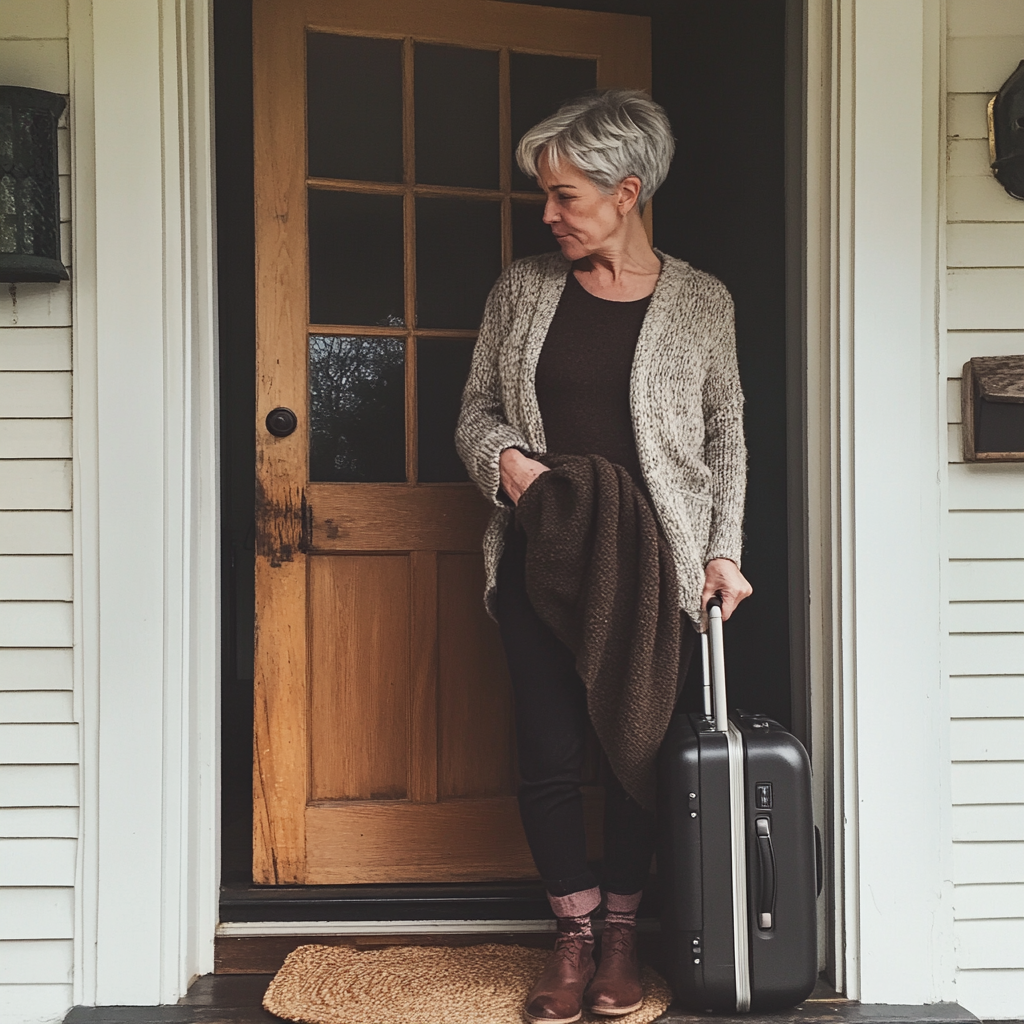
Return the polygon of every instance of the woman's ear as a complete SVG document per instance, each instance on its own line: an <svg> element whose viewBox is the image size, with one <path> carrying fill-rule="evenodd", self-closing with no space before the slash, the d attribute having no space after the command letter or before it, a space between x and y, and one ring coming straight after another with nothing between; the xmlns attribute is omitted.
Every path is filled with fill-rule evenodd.
<svg viewBox="0 0 1024 1024"><path fill-rule="evenodd" d="M620 213L625 216L637 205L642 184L639 177L632 175L622 180L618 186L617 199L617 205Z"/></svg>

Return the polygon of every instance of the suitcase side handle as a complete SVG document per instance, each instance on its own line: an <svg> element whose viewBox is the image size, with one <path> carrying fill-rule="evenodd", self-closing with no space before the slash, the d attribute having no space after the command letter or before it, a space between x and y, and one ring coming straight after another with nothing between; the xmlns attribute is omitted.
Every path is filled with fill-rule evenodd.
<svg viewBox="0 0 1024 1024"><path fill-rule="evenodd" d="M755 822L760 873L760 904L758 912L758 929L763 930L772 930L773 920L776 891L776 868L770 821L767 817L758 817Z"/></svg>
<svg viewBox="0 0 1024 1024"><path fill-rule="evenodd" d="M722 610L722 600L717 596L710 598L707 604L708 624L707 635L710 648L710 661L713 696L714 729L718 732L728 732L728 709L726 691ZM705 705L707 709L710 695L705 691Z"/></svg>

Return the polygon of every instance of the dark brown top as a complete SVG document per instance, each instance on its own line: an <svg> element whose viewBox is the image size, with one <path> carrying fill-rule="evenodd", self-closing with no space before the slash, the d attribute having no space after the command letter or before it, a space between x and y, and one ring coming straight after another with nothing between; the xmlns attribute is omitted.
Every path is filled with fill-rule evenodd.
<svg viewBox="0 0 1024 1024"><path fill-rule="evenodd" d="M548 453L563 455L598 455L626 469L634 481L645 491L634 435L630 405L630 375L639 334L651 297L626 302L607 300L589 294L571 271L540 354L536 374L536 389Z"/></svg>

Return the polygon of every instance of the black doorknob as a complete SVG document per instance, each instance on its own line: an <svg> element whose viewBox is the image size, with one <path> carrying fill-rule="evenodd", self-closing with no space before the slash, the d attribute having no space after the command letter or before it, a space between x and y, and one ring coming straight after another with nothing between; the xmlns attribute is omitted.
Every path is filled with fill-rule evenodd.
<svg viewBox="0 0 1024 1024"><path fill-rule="evenodd" d="M266 427L271 434L277 437L286 437L293 433L297 426L297 416L291 409L279 407L272 410L266 417Z"/></svg>

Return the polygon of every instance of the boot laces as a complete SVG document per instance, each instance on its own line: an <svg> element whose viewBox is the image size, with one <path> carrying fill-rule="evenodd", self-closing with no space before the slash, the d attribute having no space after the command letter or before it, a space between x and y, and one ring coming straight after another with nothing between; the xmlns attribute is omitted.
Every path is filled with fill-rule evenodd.
<svg viewBox="0 0 1024 1024"><path fill-rule="evenodd" d="M559 932L553 953L556 959L563 960L570 965L576 963L580 957L587 938L582 932Z"/></svg>
<svg viewBox="0 0 1024 1024"><path fill-rule="evenodd" d="M602 948L604 954L612 954L629 955L633 941L633 928L626 926L618 926L612 925L606 927L602 937Z"/></svg>

